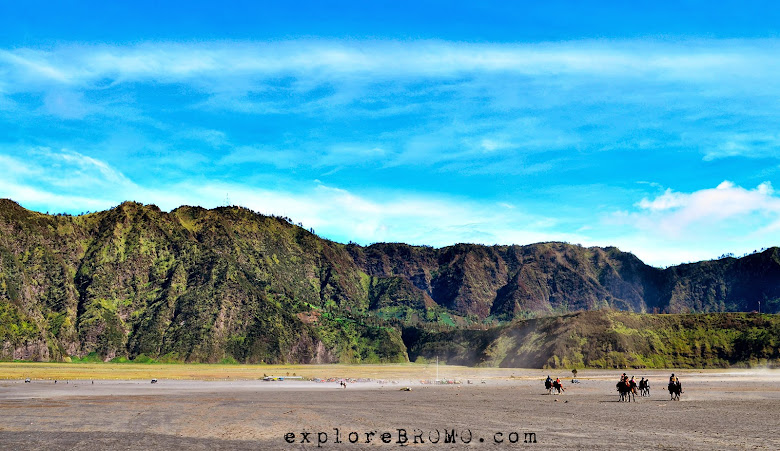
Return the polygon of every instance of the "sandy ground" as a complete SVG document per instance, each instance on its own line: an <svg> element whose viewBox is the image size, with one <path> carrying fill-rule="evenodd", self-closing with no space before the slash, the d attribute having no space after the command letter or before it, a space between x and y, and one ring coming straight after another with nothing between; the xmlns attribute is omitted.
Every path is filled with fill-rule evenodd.
<svg viewBox="0 0 780 451"><path fill-rule="evenodd" d="M547 395L541 380L548 372L539 370L512 370L513 377L487 377L456 385L425 385L412 381L354 383L342 390L337 383L237 381L123 381L34 381L0 380L0 449L315 449L319 438L323 449L400 448L398 428L406 430L407 446L417 449L496 449L519 448L552 449L780 449L780 371L676 371L685 388L681 401L670 401L665 386L669 371L637 371L628 374L651 378L651 396L631 403L619 402L614 386L620 372L580 371L578 385L564 379L566 392L561 395ZM457 432L456 443L445 443L445 430ZM525 433L536 433L536 443L524 443ZM382 432L391 433L391 443L382 443ZM287 433L295 434L293 445L284 441ZM415 436L420 434L424 443L414 444ZM554 378L572 375L550 373Z"/></svg>

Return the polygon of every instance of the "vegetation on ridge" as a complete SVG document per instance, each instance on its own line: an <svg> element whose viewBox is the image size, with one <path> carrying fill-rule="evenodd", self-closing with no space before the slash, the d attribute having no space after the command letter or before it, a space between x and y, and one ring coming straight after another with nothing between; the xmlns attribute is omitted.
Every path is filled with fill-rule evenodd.
<svg viewBox="0 0 780 451"><path fill-rule="evenodd" d="M591 368L714 368L738 365L757 365L780 366L780 315L734 313L663 315L592 311L528 320L519 320L505 326L482 330L457 330L442 332L425 332L418 329L407 329L404 334L411 359L438 357L450 364L504 367Z"/></svg>
<svg viewBox="0 0 780 451"><path fill-rule="evenodd" d="M409 359L400 331L415 327L424 334L456 328L477 337L482 329L520 318L533 318L596 309L676 313L757 310L775 313L780 309L780 252L777 247L739 259L730 258L663 269L647 266L634 256L612 248L588 248L562 243L541 243L525 246L488 246L461 244L443 248L386 243L366 247L324 240L283 218L261 215L240 207L223 207L211 210L186 205L167 213L154 206L126 202L110 210L77 216L41 214L24 209L10 200L0 200L0 359L59 360L97 356L100 360L146 358L174 361L271 363L396 362ZM499 354L505 345L499 343L492 352Z"/></svg>

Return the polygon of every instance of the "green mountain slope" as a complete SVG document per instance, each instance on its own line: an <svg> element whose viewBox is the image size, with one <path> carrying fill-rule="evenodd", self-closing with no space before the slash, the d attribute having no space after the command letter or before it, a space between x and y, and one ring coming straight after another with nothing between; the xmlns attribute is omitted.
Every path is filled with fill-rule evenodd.
<svg viewBox="0 0 780 451"><path fill-rule="evenodd" d="M370 362L405 361L407 356L400 330L413 325L424 329L494 325L500 321L595 309L682 313L756 310L760 301L764 312L780 310L780 250L775 248L739 259L732 258L673 267L663 270L645 265L633 255L611 248L587 248L561 243L542 243L525 246L488 246L461 244L439 249L401 244L347 245L325 240L291 223L290 219L260 215L240 207L205 209L185 206L168 213L150 205L127 202L107 211L78 216L46 215L30 211L9 200L0 200L0 358L57 359L94 353L102 358L149 356L180 361L305 362Z"/></svg>
<svg viewBox="0 0 780 451"><path fill-rule="evenodd" d="M280 218L264 217L236 207L209 211L185 206L167 214L154 207L127 202L109 211L74 217L41 215L5 201L0 206L0 300L9 324L24 324L1 336L4 356L51 359L96 352L103 357L148 355L188 361L218 361L225 358L254 362L406 361L405 350L396 329L366 323L362 317L369 307L367 277L353 263L342 245L322 240Z"/></svg>
<svg viewBox="0 0 780 451"><path fill-rule="evenodd" d="M485 330L454 330L442 332L423 331L418 328L406 328L404 335L412 359L437 357L451 364L505 367L594 368L699 368L726 367L737 364L780 366L780 315L729 313L705 314L639 314L624 312L591 311L552 317L515 321L510 324Z"/></svg>

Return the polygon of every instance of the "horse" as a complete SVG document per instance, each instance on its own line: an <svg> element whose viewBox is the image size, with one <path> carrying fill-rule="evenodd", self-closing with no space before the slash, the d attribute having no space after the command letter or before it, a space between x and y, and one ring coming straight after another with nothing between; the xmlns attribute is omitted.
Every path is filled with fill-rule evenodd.
<svg viewBox="0 0 780 451"><path fill-rule="evenodd" d="M681 383L678 381L674 382L670 382L668 386L668 388L670 395L670 400L675 400L679 401L681 393L682 393Z"/></svg>
<svg viewBox="0 0 780 451"><path fill-rule="evenodd" d="M619 399L621 402L626 401L631 402L633 397L635 402L635 396L637 392L636 384L632 384L622 381L616 384L617 391L619 392Z"/></svg>
<svg viewBox="0 0 780 451"><path fill-rule="evenodd" d="M650 392L649 381L645 379L646 380L641 380L638 386L641 396L643 397L647 396L648 397L650 396Z"/></svg>
<svg viewBox="0 0 780 451"><path fill-rule="evenodd" d="M557 381L553 381L552 384L552 388L556 390L557 390L558 394L560 394L565 390L561 383L560 383Z"/></svg>

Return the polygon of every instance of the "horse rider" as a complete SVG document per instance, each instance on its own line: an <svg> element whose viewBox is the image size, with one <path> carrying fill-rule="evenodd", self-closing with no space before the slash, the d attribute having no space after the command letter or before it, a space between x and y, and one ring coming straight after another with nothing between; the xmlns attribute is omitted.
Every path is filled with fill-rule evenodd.
<svg viewBox="0 0 780 451"><path fill-rule="evenodd" d="M559 395L563 390L564 392L564 387L562 386L560 378L556 378L554 382L553 387L557 390L558 390Z"/></svg>
<svg viewBox="0 0 780 451"><path fill-rule="evenodd" d="M672 374L670 378L669 386L671 391L671 388L676 388L680 393L681 391L681 384L678 378L673 375L675 374Z"/></svg>

